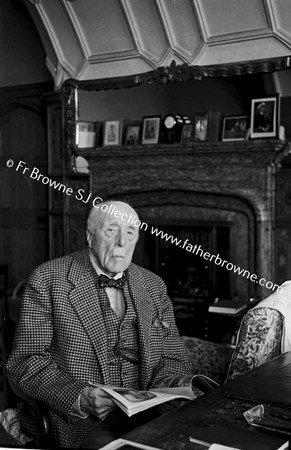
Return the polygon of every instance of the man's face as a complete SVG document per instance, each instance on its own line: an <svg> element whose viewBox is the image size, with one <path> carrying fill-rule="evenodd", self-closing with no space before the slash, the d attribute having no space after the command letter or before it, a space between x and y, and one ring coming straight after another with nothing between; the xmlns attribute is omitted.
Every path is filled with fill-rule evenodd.
<svg viewBox="0 0 291 450"><path fill-rule="evenodd" d="M122 202L111 202L108 207L112 204L116 207L114 212L118 211L122 214L117 218L106 212L99 211L102 216L101 220L92 232L87 232L87 238L89 246L98 266L109 276L114 276L116 273L125 271L131 262L133 254L138 238L138 227L127 222L130 215L137 220L138 217L134 210L128 205Z"/></svg>

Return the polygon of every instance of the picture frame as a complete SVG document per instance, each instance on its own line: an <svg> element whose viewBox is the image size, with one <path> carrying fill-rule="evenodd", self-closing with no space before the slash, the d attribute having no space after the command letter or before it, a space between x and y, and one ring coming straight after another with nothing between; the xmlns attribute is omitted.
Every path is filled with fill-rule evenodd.
<svg viewBox="0 0 291 450"><path fill-rule="evenodd" d="M183 126L180 143L186 143L193 142L194 140L194 124L190 123L187 123L183 125Z"/></svg>
<svg viewBox="0 0 291 450"><path fill-rule="evenodd" d="M141 143L144 144L156 144L159 142L159 138L161 121L161 116L145 116L144 118L143 116L142 130L142 134Z"/></svg>
<svg viewBox="0 0 291 450"><path fill-rule="evenodd" d="M96 146L96 123L91 121L77 121L76 124L76 129L75 142L77 147L80 148L92 148Z"/></svg>
<svg viewBox="0 0 291 450"><path fill-rule="evenodd" d="M250 138L263 138L278 137L278 126L279 122L278 115L279 108L278 107L278 102L279 98L277 94L272 96L257 98L251 100L251 109L250 132Z"/></svg>
<svg viewBox="0 0 291 450"><path fill-rule="evenodd" d="M209 120L210 116L209 111L203 111L205 112L200 112L195 114L194 117L194 141L208 141L209 139Z"/></svg>
<svg viewBox="0 0 291 450"><path fill-rule="evenodd" d="M243 141L247 139L248 133L248 116L244 115L239 116L227 116L223 118L222 133L222 141L226 142L229 141Z"/></svg>
<svg viewBox="0 0 291 450"><path fill-rule="evenodd" d="M121 145L121 137L122 129L121 131L122 125L121 120L108 120L104 122L103 144L103 146L110 146Z"/></svg>
<svg viewBox="0 0 291 450"><path fill-rule="evenodd" d="M141 127L141 123L130 123L125 127L124 138L124 142L123 140L124 145L138 145L140 142Z"/></svg>

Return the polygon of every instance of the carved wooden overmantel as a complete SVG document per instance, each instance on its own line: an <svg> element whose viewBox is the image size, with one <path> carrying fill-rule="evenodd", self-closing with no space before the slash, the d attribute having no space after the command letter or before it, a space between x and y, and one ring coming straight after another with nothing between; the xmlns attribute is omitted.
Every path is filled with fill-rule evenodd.
<svg viewBox="0 0 291 450"><path fill-rule="evenodd" d="M146 146L112 147L78 150L78 154L88 159L90 168L90 189L93 197L109 198L120 198L131 202L145 221L162 220L174 220L180 217L196 221L205 218L236 221L249 230L247 240L241 235L238 226L233 236L233 243L237 245L236 253L232 253L236 263L244 264L244 268L275 283L274 260L275 249L274 240L275 206L275 175L280 168L282 160L290 153L290 146L286 141L272 140L252 140L241 142L200 143ZM258 285L237 277L237 288L242 290L244 295L256 295L260 297L271 293Z"/></svg>

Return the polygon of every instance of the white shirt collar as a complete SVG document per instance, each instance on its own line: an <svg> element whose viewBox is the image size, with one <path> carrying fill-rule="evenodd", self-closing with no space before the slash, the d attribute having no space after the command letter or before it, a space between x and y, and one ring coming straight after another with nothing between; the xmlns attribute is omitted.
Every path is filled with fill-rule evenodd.
<svg viewBox="0 0 291 450"><path fill-rule="evenodd" d="M98 275L98 276L102 274L108 276L96 263L92 254L90 250L89 249L89 254L90 260L92 264ZM119 272L113 277L109 277L115 279L117 279L116 280L121 278L123 276L123 272Z"/></svg>

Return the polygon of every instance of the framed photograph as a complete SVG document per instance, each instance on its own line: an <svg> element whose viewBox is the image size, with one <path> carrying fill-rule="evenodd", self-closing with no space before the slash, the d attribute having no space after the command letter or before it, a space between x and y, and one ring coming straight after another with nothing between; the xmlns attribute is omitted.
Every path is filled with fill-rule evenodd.
<svg viewBox="0 0 291 450"><path fill-rule="evenodd" d="M125 127L124 140L124 145L136 145L140 143L140 136L141 128L141 124L137 124L133 123L134 124L129 124Z"/></svg>
<svg viewBox="0 0 291 450"><path fill-rule="evenodd" d="M246 139L248 132L248 116L232 116L223 118L222 133L222 141L242 141Z"/></svg>
<svg viewBox="0 0 291 450"><path fill-rule="evenodd" d="M190 123L188 124L184 124L183 127L181 137L181 143L186 143L193 142L194 140L194 125Z"/></svg>
<svg viewBox="0 0 291 450"><path fill-rule="evenodd" d="M158 143L159 139L160 126L161 120L161 116L148 116L143 118L142 133L142 138L141 143L144 144L154 144Z"/></svg>
<svg viewBox="0 0 291 450"><path fill-rule="evenodd" d="M103 141L103 145L106 146L121 145L121 121L119 120L112 120L110 121L105 121L104 126Z"/></svg>
<svg viewBox="0 0 291 450"><path fill-rule="evenodd" d="M95 147L96 133L96 126L95 122L85 121L78 121L76 124L76 146L79 148L90 148Z"/></svg>
<svg viewBox="0 0 291 450"><path fill-rule="evenodd" d="M251 111L250 134L250 138L261 138L276 137L278 134L278 95L262 98L252 99L251 104Z"/></svg>
<svg viewBox="0 0 291 450"><path fill-rule="evenodd" d="M203 112L195 114L194 117L194 140L197 141L207 141L209 138L209 112L207 111L208 112Z"/></svg>

